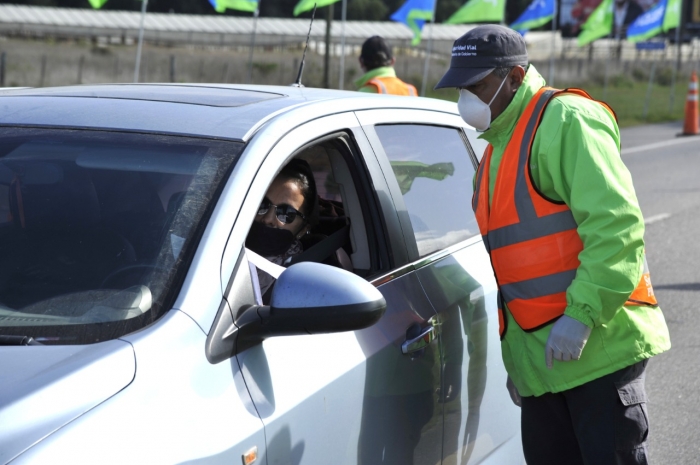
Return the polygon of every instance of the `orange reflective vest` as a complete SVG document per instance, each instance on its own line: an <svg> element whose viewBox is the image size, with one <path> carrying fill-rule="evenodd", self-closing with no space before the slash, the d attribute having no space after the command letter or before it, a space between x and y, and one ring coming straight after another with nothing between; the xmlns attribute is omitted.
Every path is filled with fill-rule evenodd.
<svg viewBox="0 0 700 465"><path fill-rule="evenodd" d="M374 87L379 94L386 94L410 96L418 96L416 88L412 85L404 82L396 77L377 77L368 81L365 85Z"/></svg>
<svg viewBox="0 0 700 465"><path fill-rule="evenodd" d="M556 96L572 94L591 99L585 91L578 89L558 90L546 87L539 90L525 109L503 154L491 202L489 202L489 169L493 148L489 144L477 171L472 204L484 243L489 253L499 289L499 329L502 338L505 331L504 302L517 324L526 331L534 331L560 317L567 306L566 291L575 277L579 262L578 256L584 247L577 231L577 225L570 209L565 203L551 200L539 193L533 183L529 168L530 153L536 132L548 103ZM625 305L657 305L645 258L642 278ZM613 114L612 109L600 101Z"/></svg>

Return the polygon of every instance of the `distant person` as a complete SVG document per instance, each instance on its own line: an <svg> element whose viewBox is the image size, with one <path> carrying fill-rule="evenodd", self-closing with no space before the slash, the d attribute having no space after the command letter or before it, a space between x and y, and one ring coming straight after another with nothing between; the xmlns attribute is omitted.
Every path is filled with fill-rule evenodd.
<svg viewBox="0 0 700 465"><path fill-rule="evenodd" d="M387 94L410 96L418 96L418 92L414 86L404 82L396 76L393 66L395 62L391 48L381 36L372 36L363 43L361 53L359 60L360 66L365 74L359 79L354 82L360 92Z"/></svg>
<svg viewBox="0 0 700 465"><path fill-rule="evenodd" d="M644 11L640 5L634 0L615 0L615 3L613 11L614 15L614 37L618 39L626 39L628 26L634 22Z"/></svg>

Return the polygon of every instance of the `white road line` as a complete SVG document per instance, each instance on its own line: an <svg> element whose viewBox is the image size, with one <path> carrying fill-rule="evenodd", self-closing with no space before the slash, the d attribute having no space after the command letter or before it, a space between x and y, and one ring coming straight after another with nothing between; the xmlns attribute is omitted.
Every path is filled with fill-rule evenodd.
<svg viewBox="0 0 700 465"><path fill-rule="evenodd" d="M669 213L663 213L661 214L655 215L648 218L643 221L646 225L661 221L670 217L672 215Z"/></svg>
<svg viewBox="0 0 700 465"><path fill-rule="evenodd" d="M635 147L623 148L621 151L621 155L628 155L632 154L656 149L669 146L676 145L684 143L693 142L700 144L700 138L696 138L691 136L684 137L680 137L678 138Z"/></svg>

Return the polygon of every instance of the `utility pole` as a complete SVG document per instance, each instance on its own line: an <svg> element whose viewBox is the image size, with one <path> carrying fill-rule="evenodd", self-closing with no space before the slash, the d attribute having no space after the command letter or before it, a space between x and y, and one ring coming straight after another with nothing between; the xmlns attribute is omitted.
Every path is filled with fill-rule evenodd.
<svg viewBox="0 0 700 465"><path fill-rule="evenodd" d="M323 78L323 87L327 89L331 87L330 82L330 62L331 54L330 56L331 48L331 30L334 11L334 5L332 2L327 8L326 28L325 43L324 69Z"/></svg>
<svg viewBox="0 0 700 465"><path fill-rule="evenodd" d="M260 1L258 1L253 17L253 27L251 43L249 53L248 68L247 83L250 84L252 83L253 66L253 58L255 46L256 38L257 23L259 15L260 8Z"/></svg>
<svg viewBox="0 0 700 465"><path fill-rule="evenodd" d="M139 81L140 67L142 48L143 43L144 27L146 13L148 0L142 0L142 4L140 24L138 40L136 61L134 71L134 77L133 82L138 83Z"/></svg>

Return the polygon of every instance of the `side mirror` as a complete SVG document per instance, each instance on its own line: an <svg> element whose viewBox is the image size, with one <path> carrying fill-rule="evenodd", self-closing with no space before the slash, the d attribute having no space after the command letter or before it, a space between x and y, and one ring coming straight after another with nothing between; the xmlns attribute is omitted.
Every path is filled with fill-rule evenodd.
<svg viewBox="0 0 700 465"><path fill-rule="evenodd" d="M256 345L269 337L328 333L358 330L371 326L379 320L386 309L386 301L380 292L371 284L360 277L340 268L312 262L303 262L291 266L281 274L274 287L270 306L250 306L239 312L227 329L222 328L213 332L207 342L207 357L211 363L216 363ZM220 334L219 344L210 339L214 333Z"/></svg>

